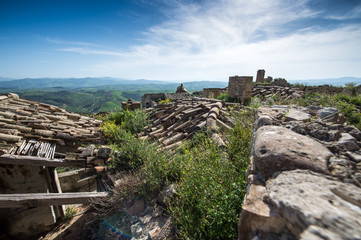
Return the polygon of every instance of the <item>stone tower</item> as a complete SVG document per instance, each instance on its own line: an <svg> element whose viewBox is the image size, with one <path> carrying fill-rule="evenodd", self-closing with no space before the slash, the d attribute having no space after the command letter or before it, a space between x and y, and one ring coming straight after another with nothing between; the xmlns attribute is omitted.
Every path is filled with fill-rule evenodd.
<svg viewBox="0 0 361 240"><path fill-rule="evenodd" d="M261 83L265 81L264 77L265 75L265 70L261 69L257 71L257 76L256 81L257 83Z"/></svg>

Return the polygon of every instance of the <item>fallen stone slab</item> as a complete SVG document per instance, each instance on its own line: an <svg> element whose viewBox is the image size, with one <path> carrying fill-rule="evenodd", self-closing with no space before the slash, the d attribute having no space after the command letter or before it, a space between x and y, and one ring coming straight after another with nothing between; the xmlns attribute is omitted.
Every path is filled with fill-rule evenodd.
<svg viewBox="0 0 361 240"><path fill-rule="evenodd" d="M303 111L295 109L290 109L289 112L286 113L285 117L285 121L299 121L306 122L310 121L311 117L311 115Z"/></svg>
<svg viewBox="0 0 361 240"><path fill-rule="evenodd" d="M282 172L274 179L268 181L266 186L267 192L264 197L265 202L271 205L287 222L287 229L298 239L328 239L361 239L361 214L360 201L361 197L360 188L350 184L346 184L341 182L335 178L307 170L295 170Z"/></svg>
<svg viewBox="0 0 361 240"><path fill-rule="evenodd" d="M327 162L333 154L325 147L318 142L306 136L301 135L283 127L275 126L263 126L257 130L255 138L253 158L255 166L259 173L266 179L270 178L275 172L298 169L308 169L317 172L328 174Z"/></svg>

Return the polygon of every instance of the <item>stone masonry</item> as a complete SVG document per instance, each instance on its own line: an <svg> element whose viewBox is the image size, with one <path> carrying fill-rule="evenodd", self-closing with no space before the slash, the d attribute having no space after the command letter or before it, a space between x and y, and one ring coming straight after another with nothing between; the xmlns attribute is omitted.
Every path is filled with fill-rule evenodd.
<svg viewBox="0 0 361 240"><path fill-rule="evenodd" d="M205 98L216 98L223 93L227 91L226 90L225 88L204 88L202 92L202 97Z"/></svg>
<svg viewBox="0 0 361 240"><path fill-rule="evenodd" d="M354 127L343 124L337 109L312 106L306 108L286 106L259 107L256 117L250 165L247 171L248 187L239 222L239 239L361 239L361 153L360 149L361 131Z"/></svg>
<svg viewBox="0 0 361 240"><path fill-rule="evenodd" d="M265 81L265 77L264 79L265 74L265 70L261 69L257 71L257 75L256 80L257 83L261 83Z"/></svg>
<svg viewBox="0 0 361 240"><path fill-rule="evenodd" d="M228 94L229 97L239 99L242 103L251 99L253 82L253 77L251 76L236 76L238 75L229 77Z"/></svg>

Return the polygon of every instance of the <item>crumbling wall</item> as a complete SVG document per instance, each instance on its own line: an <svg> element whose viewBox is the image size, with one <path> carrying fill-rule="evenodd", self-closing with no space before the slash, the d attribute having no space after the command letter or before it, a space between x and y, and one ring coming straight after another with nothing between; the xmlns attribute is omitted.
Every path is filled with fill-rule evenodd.
<svg viewBox="0 0 361 240"><path fill-rule="evenodd" d="M286 106L275 106L273 107L262 107L257 110L255 122L250 165L247 171L248 188L239 221L239 239L361 239L361 153L360 148L361 132L355 127L344 125L336 109L311 106L306 108L302 108Z"/></svg>
<svg viewBox="0 0 361 240"><path fill-rule="evenodd" d="M202 92L202 97L205 98L216 98L223 93L227 91L226 90L225 88L204 88Z"/></svg>
<svg viewBox="0 0 361 240"><path fill-rule="evenodd" d="M166 97L165 93L155 93L151 94L144 94L142 97L142 108L146 108L153 107L154 105L154 101L155 101L159 99L164 100L166 99Z"/></svg>

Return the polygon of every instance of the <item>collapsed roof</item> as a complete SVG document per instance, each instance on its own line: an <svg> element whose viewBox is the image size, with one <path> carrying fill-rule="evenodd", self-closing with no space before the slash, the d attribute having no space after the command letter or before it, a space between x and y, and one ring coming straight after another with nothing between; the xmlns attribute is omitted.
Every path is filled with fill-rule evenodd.
<svg viewBox="0 0 361 240"><path fill-rule="evenodd" d="M102 121L74 113L65 110L55 106L21 98L17 94L11 93L0 95L0 154L8 153L15 146L19 147L25 139L34 139L40 141L54 142L59 146L74 146L78 143L85 142L94 142L100 139L100 135L99 126Z"/></svg>

